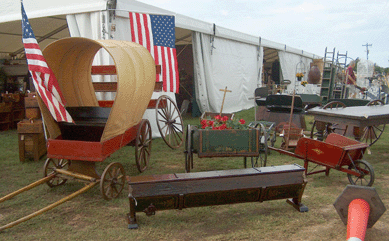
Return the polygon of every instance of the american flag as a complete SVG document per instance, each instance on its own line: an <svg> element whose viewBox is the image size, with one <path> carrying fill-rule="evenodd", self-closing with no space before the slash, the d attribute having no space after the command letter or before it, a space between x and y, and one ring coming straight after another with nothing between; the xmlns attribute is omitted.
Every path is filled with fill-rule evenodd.
<svg viewBox="0 0 389 241"><path fill-rule="evenodd" d="M59 87L57 80L42 54L42 53L31 27L24 9L23 3L21 3L22 21L22 25L23 41L28 67L32 77L35 88L38 92L41 98L47 107L54 119L58 122L73 122L73 121L70 115L66 110L64 106L66 104L62 94Z"/></svg>
<svg viewBox="0 0 389 241"><path fill-rule="evenodd" d="M175 16L159 15L154 15L129 12L129 14L131 33L131 41L142 45L149 50L155 61L156 65L161 65L161 74L156 77L156 81L159 82L163 81L163 91L179 93L179 78L176 53L175 44Z"/></svg>

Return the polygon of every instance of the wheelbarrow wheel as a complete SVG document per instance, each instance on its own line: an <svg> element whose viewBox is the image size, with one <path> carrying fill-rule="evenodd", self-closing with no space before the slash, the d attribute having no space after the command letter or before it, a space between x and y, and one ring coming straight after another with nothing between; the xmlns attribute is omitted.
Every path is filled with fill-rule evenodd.
<svg viewBox="0 0 389 241"><path fill-rule="evenodd" d="M351 163L347 169L355 171L361 174L359 177L348 173L347 175L350 183L353 185L368 186L372 186L374 182L375 176L373 168L367 161L363 160L356 160L358 161L354 161L355 166Z"/></svg>
<svg viewBox="0 0 389 241"><path fill-rule="evenodd" d="M44 177L45 177L52 174L52 173L56 173L54 169L66 169L70 166L70 162L69 160L61 159L57 159L47 158L44 165ZM49 187L54 187L62 185L66 183L67 179L62 177L61 174L57 173L54 178L51 179L47 182L46 182Z"/></svg>
<svg viewBox="0 0 389 241"><path fill-rule="evenodd" d="M152 139L152 133L151 126L148 120L146 119L142 119L139 129L138 129L136 138L135 143L135 156L137 168L139 172L143 172L147 167L149 162L149 158L151 153Z"/></svg>
<svg viewBox="0 0 389 241"><path fill-rule="evenodd" d="M183 122L180 111L177 106L172 100L172 99L165 95L158 97L156 105L156 120L158 129L164 141L170 148L175 149L179 148L182 145L184 133L183 132Z"/></svg>
<svg viewBox="0 0 389 241"><path fill-rule="evenodd" d="M189 173L191 168L193 164L193 158L192 145L191 134L192 130L190 125L187 126L187 127L185 143L185 169L186 173Z"/></svg>
<svg viewBox="0 0 389 241"><path fill-rule="evenodd" d="M115 163L110 163L104 170L100 180L100 190L102 195L105 200L110 200L119 196L123 189L126 181L125 172L123 167L122 164L121 164L117 162L113 162Z"/></svg>
<svg viewBox="0 0 389 241"><path fill-rule="evenodd" d="M363 130L362 135L360 141L363 142L364 142L370 146L372 146L381 136L384 131L385 127L385 124L381 124L383 125L378 125L366 126ZM384 105L384 102L381 100L373 100L366 105L369 106L375 106Z"/></svg>

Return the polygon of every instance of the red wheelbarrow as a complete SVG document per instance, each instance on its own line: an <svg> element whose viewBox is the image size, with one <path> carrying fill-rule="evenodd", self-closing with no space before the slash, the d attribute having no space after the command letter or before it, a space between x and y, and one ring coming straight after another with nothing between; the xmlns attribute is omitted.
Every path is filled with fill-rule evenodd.
<svg viewBox="0 0 389 241"><path fill-rule="evenodd" d="M347 173L349 181L352 185L372 186L374 182L374 171L372 166L366 161L362 159L365 152L370 145L356 141L335 133L330 133L325 141L321 141L303 137L298 142L294 153L289 151L268 146L269 149L274 150L282 154L286 154L304 160L305 174L308 175L325 172L328 177L331 168ZM309 162L317 164L314 168L308 171L308 166ZM324 166L325 169L315 171L314 169L319 166Z"/></svg>

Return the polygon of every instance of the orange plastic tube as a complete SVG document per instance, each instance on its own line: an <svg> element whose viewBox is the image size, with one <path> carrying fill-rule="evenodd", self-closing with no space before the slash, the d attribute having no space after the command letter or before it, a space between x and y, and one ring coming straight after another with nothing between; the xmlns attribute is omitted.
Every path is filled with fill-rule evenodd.
<svg viewBox="0 0 389 241"><path fill-rule="evenodd" d="M365 237L367 226L370 210L370 208L369 203L362 199L354 199L349 205L348 213L347 234L347 240L350 241L363 241Z"/></svg>

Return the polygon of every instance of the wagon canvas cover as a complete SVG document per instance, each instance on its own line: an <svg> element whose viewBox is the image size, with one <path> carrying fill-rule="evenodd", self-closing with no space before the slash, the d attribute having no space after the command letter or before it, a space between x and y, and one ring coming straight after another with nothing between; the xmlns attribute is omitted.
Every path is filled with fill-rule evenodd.
<svg viewBox="0 0 389 241"><path fill-rule="evenodd" d="M106 50L111 56L116 66L118 87L116 97L106 124L100 141L103 142L124 133L128 129L134 126L140 122L151 98L154 89L156 72L154 60L146 48L138 44L126 41L110 40L94 40L83 38L65 38L52 43L43 50L43 54L54 73L58 81L68 107L99 106L92 83L91 71L92 63L96 53L102 48ZM61 134L58 124L50 114L45 106L40 104L43 116L50 138L54 139Z"/></svg>

